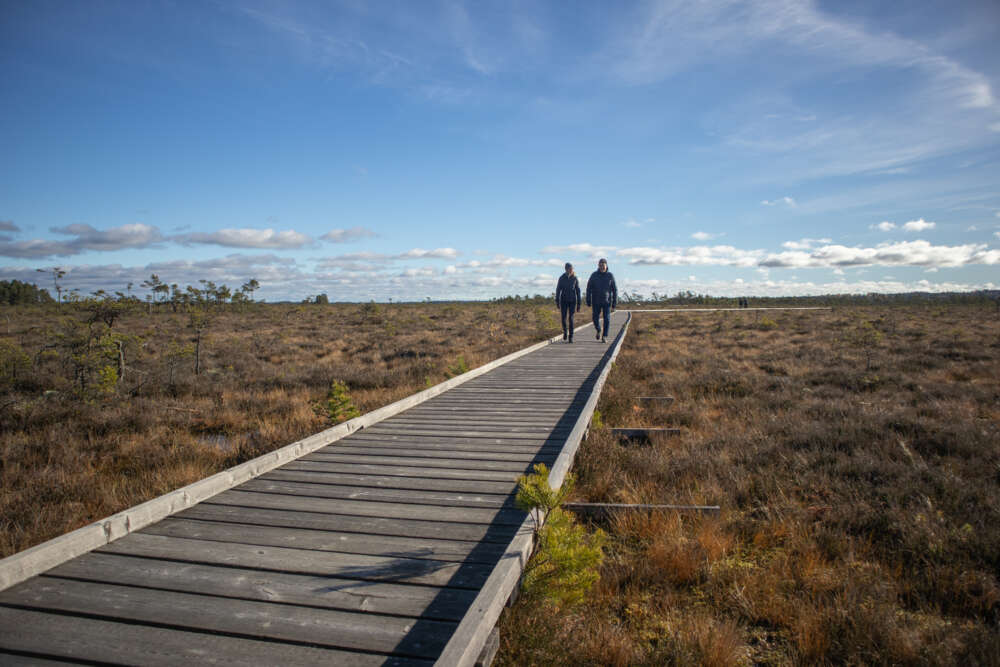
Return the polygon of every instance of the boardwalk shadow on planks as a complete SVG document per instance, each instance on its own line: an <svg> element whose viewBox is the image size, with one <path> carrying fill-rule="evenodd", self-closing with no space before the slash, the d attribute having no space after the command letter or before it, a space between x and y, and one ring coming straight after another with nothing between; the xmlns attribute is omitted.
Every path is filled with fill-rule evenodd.
<svg viewBox="0 0 1000 667"><path fill-rule="evenodd" d="M570 403L570 407L563 413L549 436L540 447L540 451L561 451L567 437L579 419L584 406L613 350L614 343L609 343L607 349L593 369L578 388ZM438 598L445 598L450 588L464 588L462 582L468 580L472 570L481 568L485 562L492 572L502 559L523 558L519 553L504 553L498 556L494 548L495 544L480 542L470 553L439 594ZM502 537L505 548L515 537L518 527L502 524L497 519L490 526L490 532ZM411 633L398 644L395 652L401 655L410 655L412 635L416 641L421 631L418 622ZM550 469L554 463L558 454L548 455L540 455L525 467L524 474L532 474L534 465L539 462L545 463ZM513 504L516 491L516 486L505 505ZM430 605L429 610L438 606L436 601ZM527 562L520 562L521 570L526 566ZM523 518L528 514L521 512ZM481 585L474 589L478 592ZM446 601L441 599L442 604Z"/></svg>

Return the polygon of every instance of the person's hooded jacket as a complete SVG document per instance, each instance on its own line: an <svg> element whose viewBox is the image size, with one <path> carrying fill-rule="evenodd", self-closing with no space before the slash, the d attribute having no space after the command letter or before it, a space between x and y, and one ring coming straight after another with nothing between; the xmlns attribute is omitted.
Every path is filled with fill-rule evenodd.
<svg viewBox="0 0 1000 667"><path fill-rule="evenodd" d="M617 288L613 274L609 271L602 272L598 270L593 272L588 281L586 291L586 304L589 306L601 306L608 304L614 309L617 305Z"/></svg>
<svg viewBox="0 0 1000 667"><path fill-rule="evenodd" d="M560 277L557 284L555 299L557 307L565 304L569 307L575 307L578 309L581 302L581 292L577 275L568 275L564 272Z"/></svg>

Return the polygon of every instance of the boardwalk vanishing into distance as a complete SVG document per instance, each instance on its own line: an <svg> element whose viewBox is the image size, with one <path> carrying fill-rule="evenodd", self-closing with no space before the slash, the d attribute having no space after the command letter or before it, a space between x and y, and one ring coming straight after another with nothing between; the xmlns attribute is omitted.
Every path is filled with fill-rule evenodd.
<svg viewBox="0 0 1000 667"><path fill-rule="evenodd" d="M475 663L518 579L531 547L531 520L513 504L517 478L542 461L552 468L552 480L561 484L586 428L610 364L621 344L629 315L618 312L607 345L594 341L592 327L582 327L574 344L540 344L420 394L242 466L0 561L0 664L59 663L301 665L463 665Z"/></svg>

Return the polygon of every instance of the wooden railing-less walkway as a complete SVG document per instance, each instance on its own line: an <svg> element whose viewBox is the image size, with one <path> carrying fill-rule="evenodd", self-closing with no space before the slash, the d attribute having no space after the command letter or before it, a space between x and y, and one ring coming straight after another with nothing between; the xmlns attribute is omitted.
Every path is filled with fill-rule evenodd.
<svg viewBox="0 0 1000 667"><path fill-rule="evenodd" d="M264 472L210 495L193 486L171 500L171 508L124 514L0 562L0 585L13 584L0 593L0 664L50 664L70 662L124 664L352 665L473 664L517 580L530 548L531 524L512 503L517 477L544 461L561 482L582 436L628 316L618 312L608 344L595 342L591 326L580 329L575 344L552 343L508 362L403 411ZM134 529L139 516L149 516L143 529ZM85 545L97 538L103 546Z"/></svg>

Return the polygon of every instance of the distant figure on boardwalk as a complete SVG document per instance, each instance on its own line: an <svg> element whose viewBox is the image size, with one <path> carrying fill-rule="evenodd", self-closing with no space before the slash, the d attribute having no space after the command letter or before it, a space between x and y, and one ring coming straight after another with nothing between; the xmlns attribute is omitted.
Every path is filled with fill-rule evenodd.
<svg viewBox="0 0 1000 667"><path fill-rule="evenodd" d="M565 273L561 275L558 281L555 296L555 301L561 312L563 340L572 343L574 330L574 314L580 310L581 298L581 293L578 280L571 263L567 262L565 266Z"/></svg>
<svg viewBox="0 0 1000 667"><path fill-rule="evenodd" d="M593 321L596 331L596 339L605 343L610 326L610 313L617 307L617 289L614 277L608 270L607 259L601 258L598 264L598 270L592 273L588 281L586 292L586 304L593 307ZM602 331L600 319L603 312L604 322Z"/></svg>

